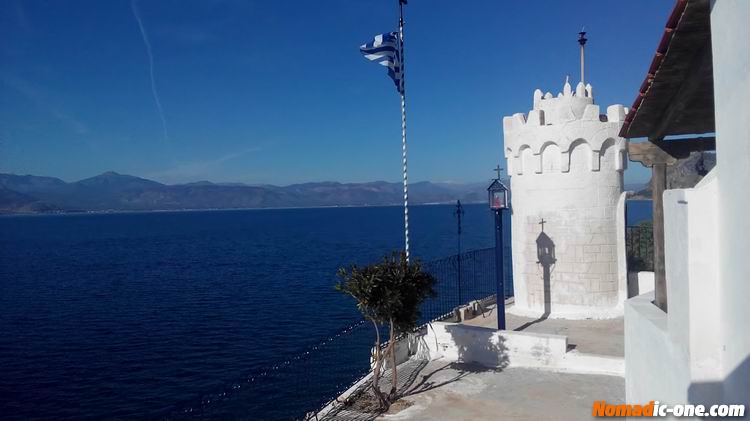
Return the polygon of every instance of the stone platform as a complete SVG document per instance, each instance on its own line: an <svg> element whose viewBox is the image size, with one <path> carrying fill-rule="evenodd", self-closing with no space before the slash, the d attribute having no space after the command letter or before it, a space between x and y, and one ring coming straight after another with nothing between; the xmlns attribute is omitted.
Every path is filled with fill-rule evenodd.
<svg viewBox="0 0 750 421"><path fill-rule="evenodd" d="M490 419L530 420L571 420L590 419L593 401L604 400L613 404L625 401L623 319L595 320L570 320L543 318L533 319L506 314L507 330L497 331L496 309L494 303L464 322L434 322L408 345L411 357L399 366L398 375L399 391L404 397L385 414L370 413L336 404L319 414L319 420L361 420L440 419L463 420ZM364 378L361 383L351 389L352 396L367 388L369 380ZM386 370L383 384L388 384L391 370Z"/></svg>
<svg viewBox="0 0 750 421"><path fill-rule="evenodd" d="M624 321L622 317L613 319L597 320L590 319L584 320L574 320L543 318L527 318L506 313L506 322L507 330L513 331L567 336L569 350L574 350L581 353L624 358ZM462 324L496 329L497 325L497 315L494 305L488 307L484 313L476 315L473 319L463 321Z"/></svg>
<svg viewBox="0 0 750 421"><path fill-rule="evenodd" d="M376 419L383 420L505 420L580 420L591 419L592 403L602 399L612 403L622 403L625 399L624 378L612 376L560 373L536 369L518 368L491 369L477 365L444 362L440 360L432 360L415 377L415 381L405 392L405 396L386 413Z"/></svg>

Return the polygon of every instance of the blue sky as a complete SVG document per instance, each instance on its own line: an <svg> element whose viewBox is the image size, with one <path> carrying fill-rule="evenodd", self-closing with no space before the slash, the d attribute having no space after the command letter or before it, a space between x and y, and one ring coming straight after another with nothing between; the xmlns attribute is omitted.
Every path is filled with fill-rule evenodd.
<svg viewBox="0 0 750 421"><path fill-rule="evenodd" d="M260 1L218 0L65 1L5 0L0 3L0 172L56 176L71 181L112 170L172 183L202 180L281 184L329 180L347 182L400 179L400 105L398 95L382 67L364 60L357 48L376 34L395 29L397 17L396 0ZM616 103L631 104L652 57L673 2L669 0L589 1L411 0L406 8L406 54L410 180L469 182L489 179L502 154L501 116L530 110L534 88L558 93L567 74L576 82L578 73L577 31L585 24L590 39L587 49L587 79L594 87L595 101L604 106ZM647 181L648 171L631 162L625 182Z"/></svg>

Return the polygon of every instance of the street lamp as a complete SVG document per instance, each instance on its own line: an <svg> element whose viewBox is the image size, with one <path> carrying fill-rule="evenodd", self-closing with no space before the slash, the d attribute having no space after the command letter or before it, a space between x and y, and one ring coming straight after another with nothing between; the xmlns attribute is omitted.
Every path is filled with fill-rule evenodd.
<svg viewBox="0 0 750 421"><path fill-rule="evenodd" d="M504 281L503 252L504 248L502 230L502 212L509 207L508 194L508 189L500 180L500 169L498 165L497 171L498 177L494 179L488 189L489 207L495 214L495 236L496 282L497 312L498 330L505 330L506 326L505 319L505 304Z"/></svg>
<svg viewBox="0 0 750 421"><path fill-rule="evenodd" d="M488 188L490 208L494 211L499 211L508 208L508 190L505 186L499 179L495 179L492 183Z"/></svg>

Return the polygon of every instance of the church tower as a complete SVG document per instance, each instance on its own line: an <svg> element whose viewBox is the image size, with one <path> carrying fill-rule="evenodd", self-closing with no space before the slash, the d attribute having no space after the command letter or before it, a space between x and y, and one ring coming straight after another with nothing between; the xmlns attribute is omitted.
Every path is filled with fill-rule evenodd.
<svg viewBox="0 0 750 421"><path fill-rule="evenodd" d="M511 311L522 315L573 318L605 318L621 315L626 292L618 274L616 214L617 204L623 190L623 173L626 163L627 140L618 136L628 110L621 105L610 105L602 115L599 106L595 104L591 85L578 84L574 92L566 79L562 93L556 96L536 90L533 96L533 108L528 114L518 113L503 119L504 153L511 182L512 206L512 237L515 304Z"/></svg>

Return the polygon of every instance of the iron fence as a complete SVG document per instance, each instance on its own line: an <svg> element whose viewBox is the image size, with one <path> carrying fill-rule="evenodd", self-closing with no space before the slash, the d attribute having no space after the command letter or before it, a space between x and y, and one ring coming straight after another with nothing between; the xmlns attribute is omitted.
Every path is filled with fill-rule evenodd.
<svg viewBox="0 0 750 421"><path fill-rule="evenodd" d="M423 323L444 318L452 314L454 308L475 300L482 300L495 295L497 290L495 267L495 248L485 248L451 256L425 263L424 270L432 274L438 280L435 288L437 296L426 301L423 305L421 311L421 319ZM513 295L512 272L509 252L504 254L504 280L505 298Z"/></svg>
<svg viewBox="0 0 750 421"><path fill-rule="evenodd" d="M644 222L636 226L630 226L626 227L626 244L628 271L634 272L641 271L654 271L654 245L652 224L649 222Z"/></svg>
<svg viewBox="0 0 750 421"><path fill-rule="evenodd" d="M365 376L370 371L370 355L374 340L372 323L363 319L342 328L278 363L228 383L225 387L196 400L179 405L157 418L168 419L253 419L276 420L303 419L308 412L320 409L347 390ZM496 292L495 265L495 248L486 248L423 263L423 268L437 278L436 296L422 304L420 322L424 324L451 316L456 307L474 300L481 300L493 296ZM512 296L513 290L510 251L505 252L505 296Z"/></svg>

